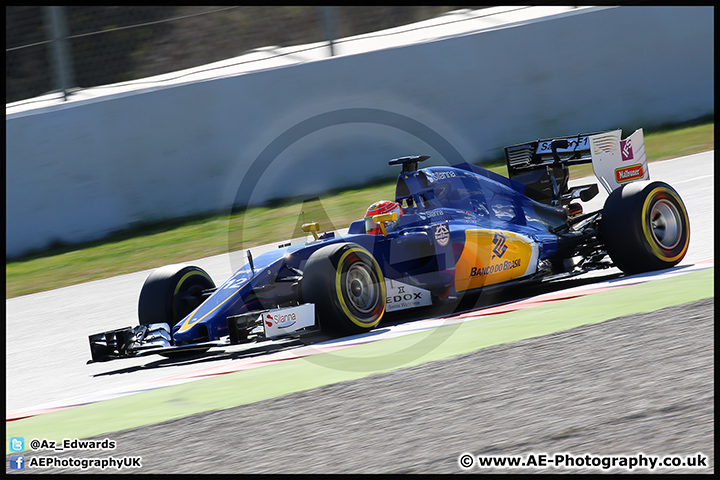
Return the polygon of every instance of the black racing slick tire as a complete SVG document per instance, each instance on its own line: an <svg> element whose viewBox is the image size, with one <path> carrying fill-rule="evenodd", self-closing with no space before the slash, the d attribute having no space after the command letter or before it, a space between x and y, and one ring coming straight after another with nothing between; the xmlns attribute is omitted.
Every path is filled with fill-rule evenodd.
<svg viewBox="0 0 720 480"><path fill-rule="evenodd" d="M690 226L686 208L677 192L667 183L656 181L640 181L624 185L613 191L605 202L600 228L601 235L607 251L614 264L625 273L631 274L669 268L679 263L684 257L688 248L690 236Z"/></svg>
<svg viewBox="0 0 720 480"><path fill-rule="evenodd" d="M171 328L201 304L206 297L202 295L202 291L215 288L215 284L209 275L199 267L187 265L168 265L155 270L149 275L142 287L138 304L138 317L140 325L146 325L156 323L167 323Z"/></svg>
<svg viewBox="0 0 720 480"><path fill-rule="evenodd" d="M323 247L312 253L305 264L301 286L303 302L314 303L321 330L331 334L348 335L366 332L378 325L385 311L386 301L386 292L384 276L377 262L367 250L355 243L343 243Z"/></svg>

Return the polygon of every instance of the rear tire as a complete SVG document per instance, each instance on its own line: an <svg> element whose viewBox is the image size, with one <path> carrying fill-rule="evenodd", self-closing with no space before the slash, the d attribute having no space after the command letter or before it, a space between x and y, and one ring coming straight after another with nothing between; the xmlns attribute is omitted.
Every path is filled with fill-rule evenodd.
<svg viewBox="0 0 720 480"><path fill-rule="evenodd" d="M328 333L344 335L363 333L372 329L379 323L385 311L386 295L384 276L377 262L367 250L353 242L322 247L311 255L305 264L301 286L303 302L314 303L322 330Z"/></svg>
<svg viewBox="0 0 720 480"><path fill-rule="evenodd" d="M153 271L148 277L143 285L138 302L138 317L140 325L146 325L154 323L167 323L171 328L201 304L206 299L202 295L203 290L215 288L215 284L211 278L205 271L198 267L187 265L168 265Z"/></svg>
<svg viewBox="0 0 720 480"><path fill-rule="evenodd" d="M669 268L677 264L684 258L689 245L690 229L687 211L679 195L669 184L657 181L641 181L624 185L612 192L606 201L602 215L601 234L609 255L617 267L629 274Z"/></svg>

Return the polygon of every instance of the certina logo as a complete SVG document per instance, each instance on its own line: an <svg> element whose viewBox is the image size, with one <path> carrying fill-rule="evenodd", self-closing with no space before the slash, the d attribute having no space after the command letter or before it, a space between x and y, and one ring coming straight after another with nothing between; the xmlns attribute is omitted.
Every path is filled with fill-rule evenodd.
<svg viewBox="0 0 720 480"><path fill-rule="evenodd" d="M642 165L633 165L633 166L621 168L615 170L616 177L616 181L619 183L626 182L638 179L644 177L644 170Z"/></svg>
<svg viewBox="0 0 720 480"><path fill-rule="evenodd" d="M503 235L499 233L495 233L492 241L495 246L493 249L493 254L494 254L492 258L498 257L502 257L505 252L506 252L508 247L505 245L506 239Z"/></svg>
<svg viewBox="0 0 720 480"><path fill-rule="evenodd" d="M281 328L285 327L290 325L280 325L288 322L296 322L296 313L289 313L287 314L276 314L272 317L270 314L266 314L266 317L265 321L268 327L272 327L274 321L274 324Z"/></svg>
<svg viewBox="0 0 720 480"><path fill-rule="evenodd" d="M518 259L500 262L486 267L472 267L470 273L471 277L487 275L500 272L514 268L520 267L522 261Z"/></svg>

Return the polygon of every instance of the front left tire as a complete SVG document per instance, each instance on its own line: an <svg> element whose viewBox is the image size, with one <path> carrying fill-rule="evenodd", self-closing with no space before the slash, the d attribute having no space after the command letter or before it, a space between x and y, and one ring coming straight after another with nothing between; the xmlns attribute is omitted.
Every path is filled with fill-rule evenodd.
<svg viewBox="0 0 720 480"><path fill-rule="evenodd" d="M365 248L353 243L343 243L323 247L314 252L308 259L304 267L301 288L303 302L314 303L321 328L325 332L343 335L363 333L377 326L384 314L386 303L386 293L384 276L376 260Z"/></svg>

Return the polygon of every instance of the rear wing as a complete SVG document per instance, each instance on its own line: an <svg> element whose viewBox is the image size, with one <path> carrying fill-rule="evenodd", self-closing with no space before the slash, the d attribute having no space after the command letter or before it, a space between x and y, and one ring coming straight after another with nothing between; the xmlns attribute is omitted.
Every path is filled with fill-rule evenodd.
<svg viewBox="0 0 720 480"><path fill-rule="evenodd" d="M625 140L621 140L622 130L618 130L539 140L511 146L504 148L509 177L526 184L538 182L535 188L541 188L539 177L543 171L556 177L567 177L567 166L592 163L594 172L599 181L609 193L623 184L636 180L649 179L642 128L637 130ZM559 183L568 178L555 178Z"/></svg>
<svg viewBox="0 0 720 480"><path fill-rule="evenodd" d="M597 134L587 134L551 139L538 140L521 144L505 147L505 153L508 169L511 174L530 169L535 169L541 166L550 166L557 161L567 165L588 163L592 161L590 153L590 144L589 137Z"/></svg>

